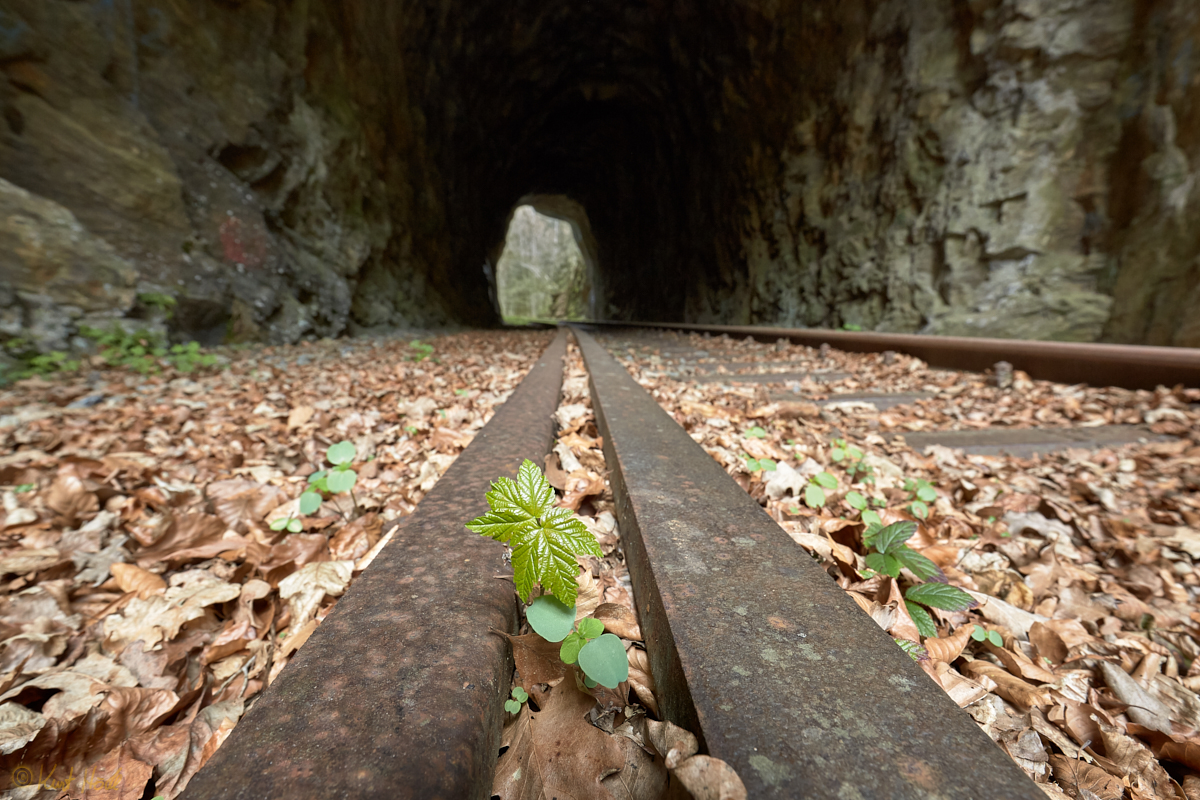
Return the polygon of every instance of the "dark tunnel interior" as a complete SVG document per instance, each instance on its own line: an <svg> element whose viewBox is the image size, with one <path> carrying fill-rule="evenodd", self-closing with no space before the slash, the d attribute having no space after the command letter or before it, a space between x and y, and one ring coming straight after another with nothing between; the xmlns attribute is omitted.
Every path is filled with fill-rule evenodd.
<svg viewBox="0 0 1200 800"><path fill-rule="evenodd" d="M719 295L725 284L743 280L722 248L731 234L720 211L730 200L723 185L726 172L741 156L722 127L721 85L713 64L728 72L749 55L736 52L738 39L713 35L713 42L686 40L687 16L651 3L620 4L514 3L499 9L482 4L453 19L454 30L432 38L426 59L451 66L434 94L443 101L431 109L429 140L444 142L444 177L458 285L480 281L479 261L504 236L503 224L517 199L528 194L566 195L584 206L598 249L598 310L602 316L621 319L683 319L687 314L689 283L703 283ZM729 31L720 5L693 12L706 18L699 32Z"/></svg>

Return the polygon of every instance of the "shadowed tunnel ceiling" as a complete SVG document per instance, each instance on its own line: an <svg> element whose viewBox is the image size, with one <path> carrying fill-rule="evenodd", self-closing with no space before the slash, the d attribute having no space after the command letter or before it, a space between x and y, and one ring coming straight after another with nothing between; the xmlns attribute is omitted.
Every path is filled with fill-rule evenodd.
<svg viewBox="0 0 1200 800"><path fill-rule="evenodd" d="M586 4L525 2L492 7L485 3L448 19L446 33L432 41L426 59L449 65L433 95L454 100L429 110L431 140L441 143L448 205L457 215L449 220L464 283L478 276L479 256L503 237L503 223L516 200L528 193L566 195L584 206L599 250L597 311L603 316L630 319L683 319L698 296L732 290L740 279L734 257L740 245L728 173L744 160L751 140L739 126L750 120L747 108L726 109L735 92L732 81L756 74L746 40L771 35L769 20L750 10L710 4L707 10L671 3Z"/></svg>
<svg viewBox="0 0 1200 800"><path fill-rule="evenodd" d="M1190 0L666 0L627 3L277 0L8 0L0 11L0 111L0 336L20 334L47 348L69 342L78 325L154 317L145 298L168 293L178 301L170 326L178 338L284 341L409 326L495 323L485 263L499 252L510 213L523 196L566 196L583 207L595 249L596 313L604 318L837 326L953 334L1200 345L1200 208L1200 82L1191 55L1200 26L1200 9Z"/></svg>

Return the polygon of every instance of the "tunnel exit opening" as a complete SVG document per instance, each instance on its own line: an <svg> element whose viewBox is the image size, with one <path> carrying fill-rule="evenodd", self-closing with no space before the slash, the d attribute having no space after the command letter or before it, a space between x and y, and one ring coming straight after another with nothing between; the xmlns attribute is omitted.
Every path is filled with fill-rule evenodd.
<svg viewBox="0 0 1200 800"><path fill-rule="evenodd" d="M580 320L594 318L593 309L595 294L595 246L585 212L581 205L563 196L551 195L529 195L521 199L510 214L501 251L496 259L496 293L501 317L507 324L520 324L535 320Z"/></svg>

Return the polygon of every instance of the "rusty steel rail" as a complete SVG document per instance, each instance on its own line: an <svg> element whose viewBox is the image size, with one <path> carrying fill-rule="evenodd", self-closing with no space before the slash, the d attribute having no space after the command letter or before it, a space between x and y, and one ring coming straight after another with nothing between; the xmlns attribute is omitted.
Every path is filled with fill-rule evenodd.
<svg viewBox="0 0 1200 800"><path fill-rule="evenodd" d="M891 350L915 356L935 367L983 372L999 361L1006 361L1035 378L1065 383L1153 390L1158 385L1200 387L1200 348L1169 347L1096 343L1080 343L829 330L825 329L640 322L588 322L607 327L650 328L747 336L766 342L782 339L815 347L824 344L849 352L880 352Z"/></svg>
<svg viewBox="0 0 1200 800"><path fill-rule="evenodd" d="M1045 796L1025 774L787 535L590 335L574 328L590 374L592 402L603 439L627 562L664 716L698 734L709 753L730 763L745 782L751 798L944 798L987 800L1040 800Z"/></svg>
<svg viewBox="0 0 1200 800"><path fill-rule="evenodd" d="M499 475L513 476L525 457L541 464L553 441L553 414L559 402L567 333L561 330L523 381L410 516L401 521L392 539L187 788L187 800L216 799L398 798L458 800L490 796L502 724L502 703L510 688L512 661L507 642L488 630L512 631L518 616L513 584L497 577L511 574L502 543L467 533L463 523L488 509L483 493Z"/></svg>

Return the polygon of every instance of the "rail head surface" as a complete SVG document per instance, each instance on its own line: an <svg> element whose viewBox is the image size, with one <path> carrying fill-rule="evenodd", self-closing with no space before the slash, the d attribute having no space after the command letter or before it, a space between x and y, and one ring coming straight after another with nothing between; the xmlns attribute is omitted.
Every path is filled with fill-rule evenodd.
<svg viewBox="0 0 1200 800"><path fill-rule="evenodd" d="M761 341L773 341L782 338L794 343L815 346L826 344L849 352L880 352L891 350L915 356L935 367L983 372L999 361L1006 361L1035 378L1065 383L1153 390L1158 386L1200 387L1200 348L1023 340L830 330L817 328L788 328L765 326L705 325L685 323L595 322L586 324L610 327L641 327L753 337Z"/></svg>
<svg viewBox="0 0 1200 800"><path fill-rule="evenodd" d="M744 780L751 798L805 798L809 800L860 798L1043 800L1042 791L919 668L626 372L589 334L574 329L590 374L592 403L603 438L627 560L664 716L700 735L709 753L730 763Z"/></svg>
<svg viewBox="0 0 1200 800"><path fill-rule="evenodd" d="M496 578L510 573L503 544L469 533L463 523L488 509L484 495L491 481L502 475L514 477L523 458L541 463L553 442L553 414L559 402L567 333L562 330L515 390L378 555L185 791L186 800L348 798L455 800L490 796L512 663L507 642L489 630L513 631L518 616L512 582Z"/></svg>

